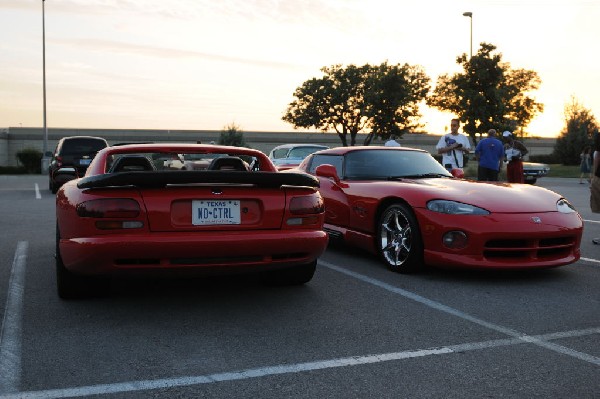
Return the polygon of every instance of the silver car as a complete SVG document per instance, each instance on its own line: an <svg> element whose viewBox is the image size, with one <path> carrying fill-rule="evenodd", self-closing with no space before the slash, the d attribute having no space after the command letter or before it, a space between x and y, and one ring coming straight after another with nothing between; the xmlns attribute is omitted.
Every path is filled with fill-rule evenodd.
<svg viewBox="0 0 600 399"><path fill-rule="evenodd" d="M525 183L534 184L536 183L537 179L546 176L550 170L550 166L546 164L541 163L523 162L523 171Z"/></svg>
<svg viewBox="0 0 600 399"><path fill-rule="evenodd" d="M309 155L317 151L328 149L328 146L313 144L285 144L276 147L271 150L269 154L269 157L276 167L280 170L290 169L296 167Z"/></svg>

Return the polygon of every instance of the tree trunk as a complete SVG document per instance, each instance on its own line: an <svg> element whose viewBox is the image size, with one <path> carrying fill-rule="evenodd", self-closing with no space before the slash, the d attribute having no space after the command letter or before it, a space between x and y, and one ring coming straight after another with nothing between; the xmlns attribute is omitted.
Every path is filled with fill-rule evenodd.
<svg viewBox="0 0 600 399"><path fill-rule="evenodd" d="M340 133L337 129L337 128L335 129L337 134L341 141L343 146L346 147L348 146L347 141L347 130L345 126L342 127L342 132Z"/></svg>

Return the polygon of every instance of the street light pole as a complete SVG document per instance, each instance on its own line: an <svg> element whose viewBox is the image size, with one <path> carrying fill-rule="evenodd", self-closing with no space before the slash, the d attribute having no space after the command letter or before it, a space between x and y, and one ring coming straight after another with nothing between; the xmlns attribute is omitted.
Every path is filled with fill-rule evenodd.
<svg viewBox="0 0 600 399"><path fill-rule="evenodd" d="M473 50L473 13L471 12L464 12L463 15L470 18L470 58L472 58Z"/></svg>
<svg viewBox="0 0 600 399"><path fill-rule="evenodd" d="M45 50L45 0L42 0L42 12L43 34L43 150L41 168L41 173L45 175L45 169L49 166L49 161L47 157L48 147L48 132L47 128L46 107L46 73Z"/></svg>

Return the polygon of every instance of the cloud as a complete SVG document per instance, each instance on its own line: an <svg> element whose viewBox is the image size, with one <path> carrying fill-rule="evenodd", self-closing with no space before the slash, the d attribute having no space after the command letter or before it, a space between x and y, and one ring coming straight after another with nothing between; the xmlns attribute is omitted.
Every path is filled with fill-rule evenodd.
<svg viewBox="0 0 600 399"><path fill-rule="evenodd" d="M74 47L85 50L89 50L112 53L136 54L145 56L169 59L178 58L199 58L213 61L217 61L248 65L252 65L261 67L295 69L302 67L296 64L282 62L278 61L262 60L238 57L221 54L213 54L196 51L137 44L129 43L100 39L53 39L51 43L55 44Z"/></svg>

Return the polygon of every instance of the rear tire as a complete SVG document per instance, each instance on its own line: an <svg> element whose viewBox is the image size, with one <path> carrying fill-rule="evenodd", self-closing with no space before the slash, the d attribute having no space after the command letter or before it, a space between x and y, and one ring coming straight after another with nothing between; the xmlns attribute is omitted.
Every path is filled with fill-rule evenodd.
<svg viewBox="0 0 600 399"><path fill-rule="evenodd" d="M58 190L59 186L59 185L55 183L51 180L49 180L49 191L50 189L51 193L56 194Z"/></svg>
<svg viewBox="0 0 600 399"><path fill-rule="evenodd" d="M56 231L56 252L55 257L57 289L58 296L62 299L77 299L98 296L104 296L108 291L110 280L104 277L92 277L80 275L71 272L65 267L61 257L59 248L60 236L57 224Z"/></svg>
<svg viewBox="0 0 600 399"><path fill-rule="evenodd" d="M423 244L419 226L416 217L409 206L401 203L396 203L387 207L381 215L378 225L377 249L381 258L391 271L402 273L411 273L424 269L423 258Z"/></svg>
<svg viewBox="0 0 600 399"><path fill-rule="evenodd" d="M306 264L284 269L265 272L263 276L263 282L269 285L278 286L300 285L308 282L312 279L316 269L317 260L307 264Z"/></svg>

